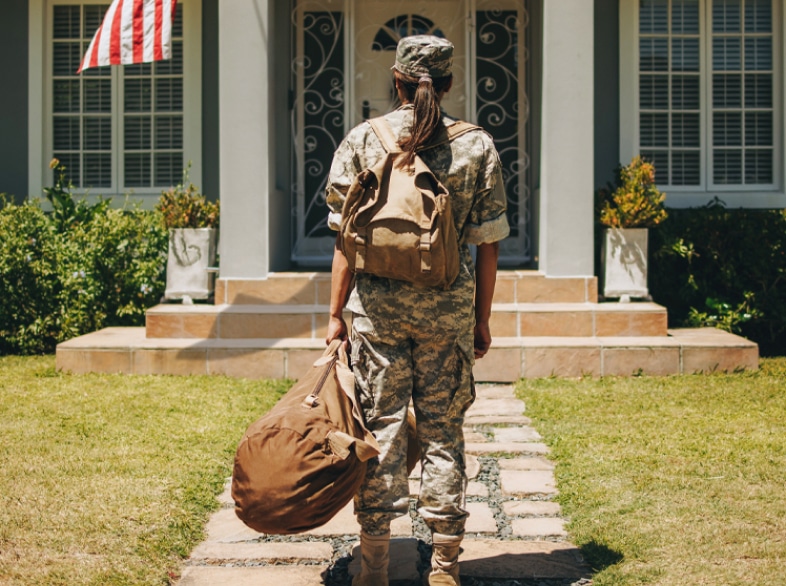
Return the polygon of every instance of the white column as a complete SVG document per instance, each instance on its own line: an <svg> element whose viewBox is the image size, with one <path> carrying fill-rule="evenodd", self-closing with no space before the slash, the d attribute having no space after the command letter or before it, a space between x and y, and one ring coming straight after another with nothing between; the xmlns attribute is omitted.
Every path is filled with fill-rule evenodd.
<svg viewBox="0 0 786 586"><path fill-rule="evenodd" d="M593 261L594 122L593 103L594 60L593 53L593 2L586 0L548 0L543 2L543 58L539 243L539 269L549 276L590 276L594 274Z"/></svg>
<svg viewBox="0 0 786 586"><path fill-rule="evenodd" d="M272 68L270 62L270 0L232 0L219 2L219 141L221 212L220 239L220 278L241 279L265 278L269 270L269 199L273 193L273 141L271 106Z"/></svg>

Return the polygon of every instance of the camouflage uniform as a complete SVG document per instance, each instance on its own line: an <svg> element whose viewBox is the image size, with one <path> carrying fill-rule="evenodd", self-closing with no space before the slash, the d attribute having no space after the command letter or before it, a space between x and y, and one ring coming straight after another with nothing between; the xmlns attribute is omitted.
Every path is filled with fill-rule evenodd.
<svg viewBox="0 0 786 586"><path fill-rule="evenodd" d="M461 270L450 289L420 288L410 283L358 273L346 307L353 313L351 339L353 368L366 421L382 448L381 455L369 463L366 479L354 503L359 523L366 532L378 535L388 531L391 519L408 513L408 484L406 468L407 433L406 412L411 399L414 405L422 462L422 481L417 509L432 531L453 536L462 533L467 513L464 508L466 483L463 431L463 416L475 398L472 368L474 361L474 267L467 244L493 243L507 236L509 229L505 213L506 204L499 158L489 135L479 129L460 136L451 143L423 151L421 157L450 192L455 224L460 238ZM386 152L368 123L362 123L347 134L335 153L327 185L328 223L334 231L340 228L342 203L355 174L372 165ZM405 105L385 117L397 136L412 123L412 106ZM454 121L443 115L445 125Z"/></svg>

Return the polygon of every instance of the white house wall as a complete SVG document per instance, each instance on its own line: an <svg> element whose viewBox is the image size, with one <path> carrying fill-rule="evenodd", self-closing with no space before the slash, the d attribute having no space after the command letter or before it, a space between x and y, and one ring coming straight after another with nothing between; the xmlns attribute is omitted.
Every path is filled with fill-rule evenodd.
<svg viewBox="0 0 786 586"><path fill-rule="evenodd" d="M270 200L274 195L274 125L272 57L271 4L268 0L236 0L219 3L219 138L221 213L221 278L244 279L264 278L270 270L268 254L269 246Z"/></svg>
<svg viewBox="0 0 786 586"><path fill-rule="evenodd" d="M543 55L542 90L540 204L539 234L540 246L539 269L549 276L588 276L594 274L593 233L594 150L594 90L593 3L585 0L546 0L543 10Z"/></svg>

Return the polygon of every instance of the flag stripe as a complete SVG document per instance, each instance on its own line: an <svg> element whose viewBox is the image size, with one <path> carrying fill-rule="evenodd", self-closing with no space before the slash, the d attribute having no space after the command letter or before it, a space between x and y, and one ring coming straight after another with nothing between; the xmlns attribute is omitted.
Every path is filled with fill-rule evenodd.
<svg viewBox="0 0 786 586"><path fill-rule="evenodd" d="M116 64L144 63L171 58L171 46L172 24L176 8L176 0L113 0L86 51L77 73L91 67Z"/></svg>
<svg viewBox="0 0 786 586"><path fill-rule="evenodd" d="M162 47L161 48L162 42L161 35L163 28L163 7L161 2L155 4L155 17L153 37L154 38L153 45L154 60L160 60L163 58Z"/></svg>
<svg viewBox="0 0 786 586"><path fill-rule="evenodd" d="M144 62L150 62L154 60L153 46L155 26L156 4L146 3L144 9L144 44L143 55Z"/></svg>
<svg viewBox="0 0 786 586"><path fill-rule="evenodd" d="M145 34L144 21L144 0L135 0L133 15L133 63L141 63L144 59L144 38Z"/></svg>
<svg viewBox="0 0 786 586"><path fill-rule="evenodd" d="M110 63L121 63L121 56L123 25L124 12L130 0L118 0L118 7L115 12L112 22L111 29L111 36L109 44L109 59Z"/></svg>

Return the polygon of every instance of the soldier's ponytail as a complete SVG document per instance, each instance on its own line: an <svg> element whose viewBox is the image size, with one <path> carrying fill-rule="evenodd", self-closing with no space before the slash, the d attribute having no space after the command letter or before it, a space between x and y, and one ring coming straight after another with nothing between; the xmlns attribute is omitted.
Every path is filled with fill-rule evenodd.
<svg viewBox="0 0 786 586"><path fill-rule="evenodd" d="M406 75L398 71L394 71L404 95L413 105L414 110L413 125L409 132L400 138L399 143L401 148L407 155L404 160L404 164L411 164L414 160L415 153L429 142L437 130L441 117L440 102L442 97L452 81L452 75L432 79L429 75L424 75L417 78Z"/></svg>

